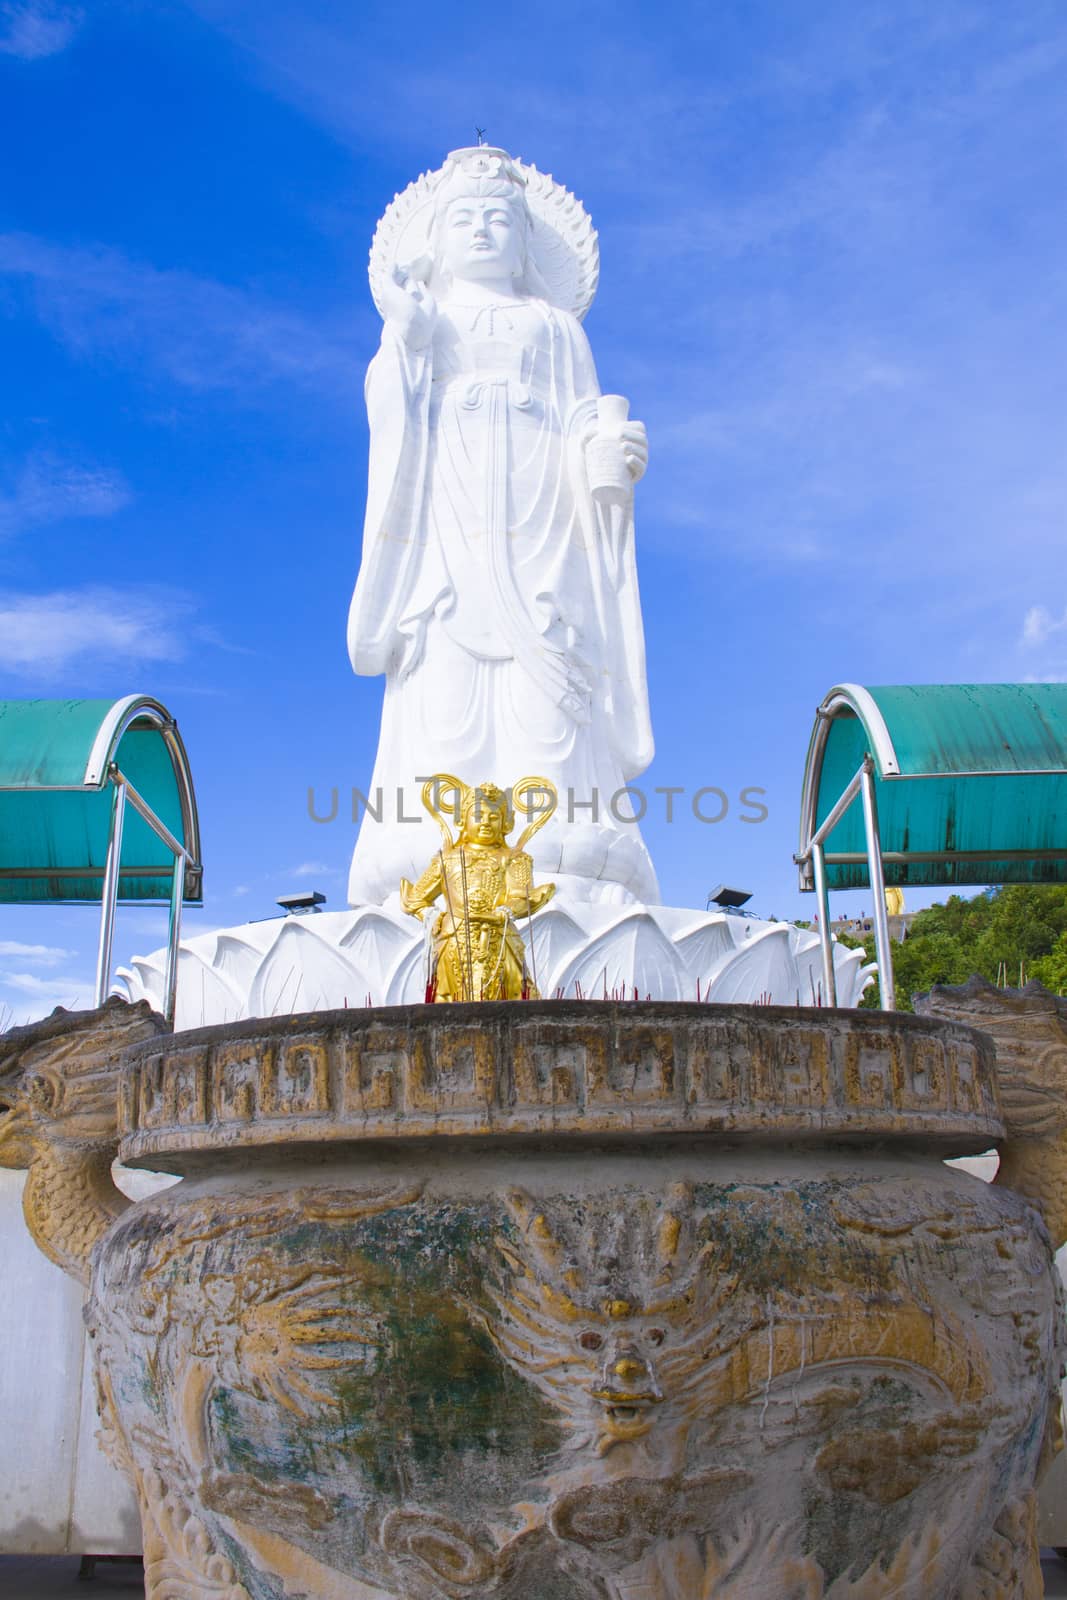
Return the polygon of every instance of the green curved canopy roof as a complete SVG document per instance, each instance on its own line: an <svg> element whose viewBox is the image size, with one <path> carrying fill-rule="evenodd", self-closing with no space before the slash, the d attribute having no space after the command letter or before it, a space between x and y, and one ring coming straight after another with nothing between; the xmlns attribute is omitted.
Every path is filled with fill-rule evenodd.
<svg viewBox="0 0 1067 1600"><path fill-rule="evenodd" d="M174 719L159 701L136 694L119 700L0 700L0 903L79 901L101 902L116 768L188 853L182 896L187 903L200 903L202 889L199 824L189 762ZM129 902L170 900L174 857L167 845L131 805L124 824L118 899Z"/></svg>
<svg viewBox="0 0 1067 1600"><path fill-rule="evenodd" d="M808 753L802 801L801 855L819 824L826 819L867 755L872 757L886 885L938 886L1067 881L1067 683L863 687L847 684L833 688L819 707ZM870 885L861 806L854 802L825 840L826 877L829 888L866 888Z"/></svg>

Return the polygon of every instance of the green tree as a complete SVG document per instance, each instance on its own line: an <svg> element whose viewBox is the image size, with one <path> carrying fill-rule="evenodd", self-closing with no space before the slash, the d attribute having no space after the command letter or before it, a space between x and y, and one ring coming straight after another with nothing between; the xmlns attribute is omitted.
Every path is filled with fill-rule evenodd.
<svg viewBox="0 0 1067 1600"><path fill-rule="evenodd" d="M913 916L907 938L893 947L893 964L898 1009L912 1011L912 995L928 990L934 983L963 983L974 974L1013 986L1036 978L1057 993L1067 992L1067 885L1014 885L985 891L969 899L958 894ZM876 983L866 993L861 1005L875 1009L880 1002ZM875 960L873 934L861 943L870 961ZM846 937L841 941L854 947L860 942Z"/></svg>
<svg viewBox="0 0 1067 1600"><path fill-rule="evenodd" d="M1055 993L1062 994L1067 993L1067 933L1061 933L1049 953L1033 961L1029 976L1038 980Z"/></svg>

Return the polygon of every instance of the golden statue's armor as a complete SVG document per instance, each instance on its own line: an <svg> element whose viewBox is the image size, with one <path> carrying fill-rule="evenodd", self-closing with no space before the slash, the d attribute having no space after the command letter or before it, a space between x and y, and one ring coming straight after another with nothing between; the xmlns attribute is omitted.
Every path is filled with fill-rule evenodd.
<svg viewBox="0 0 1067 1600"><path fill-rule="evenodd" d="M403 910L420 918L443 896L444 906L432 927L432 953L426 998L441 1002L539 997L534 977L528 970L517 922L530 917L554 895L555 884L533 885L532 858L523 850L530 837L548 820L556 806L556 789L544 779L526 778L514 787L515 800L539 793L546 801L513 847L506 842L515 822L512 796L489 782L473 788L446 774L437 775L422 787L422 802L442 827L445 843L415 884L402 878L400 888ZM441 811L445 794L456 796L459 838L455 841Z"/></svg>

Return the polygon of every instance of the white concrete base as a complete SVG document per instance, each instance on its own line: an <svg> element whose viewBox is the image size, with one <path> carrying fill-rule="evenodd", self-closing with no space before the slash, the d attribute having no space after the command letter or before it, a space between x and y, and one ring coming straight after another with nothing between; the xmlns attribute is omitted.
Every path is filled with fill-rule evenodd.
<svg viewBox="0 0 1067 1600"><path fill-rule="evenodd" d="M27 1232L21 1211L25 1173L0 1169L0 1257L4 1265L4 1292L0 1299L0 1505L0 1551L24 1554L132 1554L141 1550L140 1519L133 1491L101 1453L95 1437L98 1425L82 1312L83 1288L42 1255Z"/></svg>

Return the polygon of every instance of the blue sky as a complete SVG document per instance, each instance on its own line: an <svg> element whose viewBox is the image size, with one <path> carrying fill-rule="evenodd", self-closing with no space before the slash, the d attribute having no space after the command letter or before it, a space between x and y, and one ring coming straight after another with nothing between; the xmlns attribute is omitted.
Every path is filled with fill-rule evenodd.
<svg viewBox="0 0 1067 1600"><path fill-rule="evenodd" d="M369 781L382 685L349 673L343 622L358 562L367 443L361 381L379 332L364 273L372 227L393 193L484 124L492 141L554 173L586 201L602 238L602 288L587 323L605 390L625 392L650 429L651 465L638 499L639 554L657 754L646 784L766 789L767 822L649 821L646 831L669 903L696 904L723 878L751 888L762 914L811 914L792 867L802 761L815 706L832 682L970 681L1067 676L1067 206L1067 16L1060 0L1009 7L986 0L722 0L718 3L430 7L327 0L98 0L85 4L0 2L0 338L6 400L0 412L0 696L155 693L177 713L194 764L205 836L206 903L189 930L272 914L275 895L313 883L341 907L353 827L311 823L305 796ZM19 1017L82 997L92 968L93 912L0 910L0 1002ZM119 959L160 943L159 919L135 909L120 914Z"/></svg>

